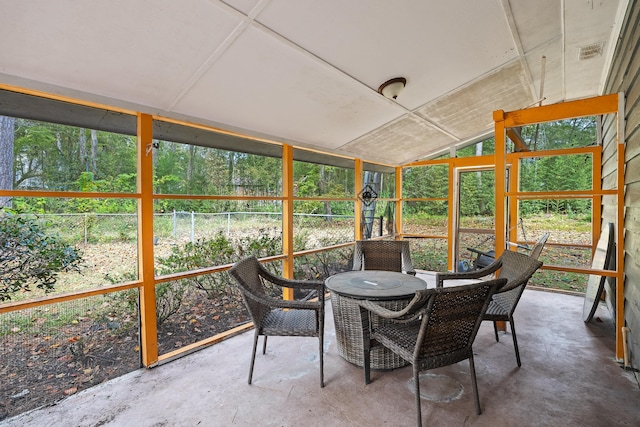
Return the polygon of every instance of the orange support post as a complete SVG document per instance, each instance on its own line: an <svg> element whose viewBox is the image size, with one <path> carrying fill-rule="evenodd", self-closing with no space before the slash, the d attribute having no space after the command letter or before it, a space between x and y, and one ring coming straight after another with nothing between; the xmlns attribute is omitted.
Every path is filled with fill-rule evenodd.
<svg viewBox="0 0 640 427"><path fill-rule="evenodd" d="M448 238L447 242L448 260L448 271L455 271L454 264L454 227L455 221L454 217L455 193L453 185L455 181L454 172L454 162L448 162L448 197L447 216L448 220L447 227Z"/></svg>
<svg viewBox="0 0 640 427"><path fill-rule="evenodd" d="M153 168L152 127L153 121L151 115L137 113L138 161L138 177L137 184L140 197L138 204L138 228L139 272L142 283L140 290L140 303L142 363L146 367L150 367L158 362L158 346L156 316L156 299L154 269L153 223Z"/></svg>
<svg viewBox="0 0 640 427"><path fill-rule="evenodd" d="M601 231L601 221L593 220L595 218L601 218L602 214L602 197L601 193L602 189L601 181L602 177L601 171L602 165L602 146L598 146L599 149L592 154L592 189L594 193L592 197L592 234L591 244L592 254L591 252L592 259L595 254L597 245Z"/></svg>
<svg viewBox="0 0 640 427"><path fill-rule="evenodd" d="M283 261L283 274L285 278L293 279L294 275L294 259L293 255L294 251L293 236L293 219L294 205L293 198L294 194L293 175L293 146L284 144L282 148L282 170L283 192L282 212L283 230L283 253L285 257ZM286 288L283 295L284 299L293 300L293 289Z"/></svg>
<svg viewBox="0 0 640 427"><path fill-rule="evenodd" d="M508 201L509 221L509 226L508 237L509 241L514 242L518 241L518 237L519 205L519 199L513 198ZM514 158L509 171L509 191L519 191L519 170L520 162L518 158Z"/></svg>
<svg viewBox="0 0 640 427"><path fill-rule="evenodd" d="M495 124L495 218L495 255L497 259L503 252L506 244L505 237L506 232L505 215L506 171L506 132L504 118L504 112L500 110L493 113ZM496 322L496 329L506 331L506 322Z"/></svg>
<svg viewBox="0 0 640 427"><path fill-rule="evenodd" d="M493 112L495 124L495 200L496 207L495 212L495 247L496 257L500 256L504 250L506 244L505 237L506 232L505 215L506 171L506 139L505 118L503 110Z"/></svg>

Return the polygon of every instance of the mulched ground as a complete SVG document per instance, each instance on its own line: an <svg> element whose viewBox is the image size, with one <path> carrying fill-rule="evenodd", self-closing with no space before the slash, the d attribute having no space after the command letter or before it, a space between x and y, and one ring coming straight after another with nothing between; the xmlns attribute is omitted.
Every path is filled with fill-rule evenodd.
<svg viewBox="0 0 640 427"><path fill-rule="evenodd" d="M138 334L137 316L132 313L119 316L80 316L56 331L54 335L46 335L38 325L43 319L35 315L23 332L17 331L0 338L0 420L43 406L49 405L80 391L140 368L140 350ZM201 293L194 293L185 299L179 312L169 318L158 327L159 355L212 336L250 320L240 300L228 298L218 301L203 298Z"/></svg>

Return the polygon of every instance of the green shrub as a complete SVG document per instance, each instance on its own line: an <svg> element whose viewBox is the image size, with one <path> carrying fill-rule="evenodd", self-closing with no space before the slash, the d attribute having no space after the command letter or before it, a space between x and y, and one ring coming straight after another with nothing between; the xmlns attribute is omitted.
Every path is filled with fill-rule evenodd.
<svg viewBox="0 0 640 427"><path fill-rule="evenodd" d="M158 259L160 274L166 274L175 272L192 270L219 265L229 264L250 255L261 257L271 256L281 253L282 242L280 234L268 229L260 229L257 236L245 236L235 240L230 240L221 233L212 238L199 239L195 242L173 247L171 255L167 257ZM227 274L215 273L202 275L183 280L186 286L190 285L204 292L210 300L229 293L230 280ZM168 297L173 293L176 297L180 295L179 290L167 292ZM276 269L276 265L266 264L267 268Z"/></svg>
<svg viewBox="0 0 640 427"><path fill-rule="evenodd" d="M18 216L6 211L0 213L0 301L10 300L12 295L19 291L25 292L30 291L32 286L43 289L48 292L53 290L58 277L58 272L81 271L82 257L79 251L73 247L66 244L56 236L47 235L34 220Z"/></svg>

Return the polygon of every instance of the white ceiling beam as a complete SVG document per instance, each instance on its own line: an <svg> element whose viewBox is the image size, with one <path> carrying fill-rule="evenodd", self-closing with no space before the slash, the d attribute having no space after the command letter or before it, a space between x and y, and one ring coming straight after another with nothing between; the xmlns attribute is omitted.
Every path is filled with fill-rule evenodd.
<svg viewBox="0 0 640 427"><path fill-rule="evenodd" d="M523 61L524 64L527 64L524 50L519 33L511 7L510 0L500 0L505 18L508 24L518 55ZM528 66L524 67L531 92L534 98L538 97L531 72Z"/></svg>

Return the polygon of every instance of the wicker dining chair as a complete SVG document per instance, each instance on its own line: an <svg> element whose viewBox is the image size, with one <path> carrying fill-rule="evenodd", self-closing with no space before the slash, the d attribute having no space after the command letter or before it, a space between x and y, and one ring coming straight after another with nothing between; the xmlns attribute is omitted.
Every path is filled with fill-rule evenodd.
<svg viewBox="0 0 640 427"><path fill-rule="evenodd" d="M405 272L414 276L416 272L411 261L409 241L405 240L362 240L356 242L354 251L353 266L353 270L379 270L401 272Z"/></svg>
<svg viewBox="0 0 640 427"><path fill-rule="evenodd" d="M508 321L510 325L514 348L518 367L521 366L513 315L524 290L530 278L540 267L543 263L526 254L510 251L506 251L491 264L483 269L466 272L436 273L436 287L442 287L445 280L458 279L480 279L494 273L499 270L498 278L507 278L507 283L496 291L492 298L490 305L482 320L493 321L496 341L499 341L497 321Z"/></svg>
<svg viewBox="0 0 640 427"><path fill-rule="evenodd" d="M377 345L382 345L412 364L417 414L417 425L422 426L419 372L453 364L468 359L477 414L481 414L472 347L484 314L496 289L506 283L507 279L495 279L468 285L444 288L434 288L417 291L413 299L403 310L397 311L388 310L372 301L364 300L359 302L363 326L364 369L365 383L370 384L370 351ZM389 321L377 327L373 327L369 318L369 313L373 313Z"/></svg>
<svg viewBox="0 0 640 427"><path fill-rule="evenodd" d="M319 337L320 386L324 388L323 361L323 344L325 300L324 283L320 281L289 280L274 275L261 265L254 255L237 262L228 272L235 280L254 324L254 339L248 383L251 384L259 335L264 335L263 351L265 355L268 336L288 336ZM265 287L267 283L283 288L292 288L296 290L312 290L317 297L312 300L286 300L268 295Z"/></svg>

